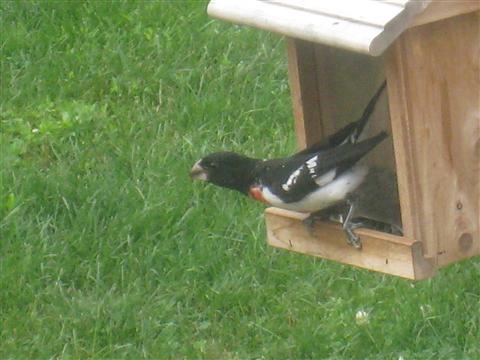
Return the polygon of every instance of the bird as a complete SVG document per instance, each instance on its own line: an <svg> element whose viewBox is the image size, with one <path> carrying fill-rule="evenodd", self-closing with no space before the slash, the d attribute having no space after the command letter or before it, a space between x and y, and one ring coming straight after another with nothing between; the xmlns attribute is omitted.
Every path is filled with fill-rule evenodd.
<svg viewBox="0 0 480 360"><path fill-rule="evenodd" d="M333 214L341 217L347 241L350 245L361 249L361 241L354 231L357 227L372 226L371 222L359 212L358 200L365 198L354 193L368 177L369 171L367 166L358 162L387 137L387 133L383 131L365 140L359 141L360 136L374 109L376 103L386 85L385 81L370 100L359 119L345 126L332 135L323 139L307 148L287 157L263 160L228 151L215 152L203 157L194 163L189 176L194 180L202 180L224 188L235 190L265 204L289 210L310 214L306 222L314 221L319 218L329 217ZM371 218L375 226L379 226L380 222Z"/></svg>

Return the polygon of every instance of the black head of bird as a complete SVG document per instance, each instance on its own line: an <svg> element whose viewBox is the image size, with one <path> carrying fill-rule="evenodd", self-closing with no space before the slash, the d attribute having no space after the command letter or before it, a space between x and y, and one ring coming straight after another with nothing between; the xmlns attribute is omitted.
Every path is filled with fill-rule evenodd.
<svg viewBox="0 0 480 360"><path fill-rule="evenodd" d="M237 153L231 152L215 152L204 157L197 161L193 166L190 172L190 177L195 180L200 180L209 182L218 186L240 191L246 195L248 192L248 186L252 181L251 177L253 173L253 170L259 161Z"/></svg>

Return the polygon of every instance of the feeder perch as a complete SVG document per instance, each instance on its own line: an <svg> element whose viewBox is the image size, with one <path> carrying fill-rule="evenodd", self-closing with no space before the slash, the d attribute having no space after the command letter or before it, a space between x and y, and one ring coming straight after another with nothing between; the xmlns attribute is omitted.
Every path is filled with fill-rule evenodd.
<svg viewBox="0 0 480 360"><path fill-rule="evenodd" d="M480 1L349 0L281 0L271 1L249 0L211 0L207 12L213 17L278 33L286 36L289 75L297 140L300 148L307 146L354 120L382 80L387 79L388 94L381 119L372 119L372 125L390 130L392 143L381 144L382 150L372 153L373 161L396 171L404 236L396 236L371 230L356 230L363 243L363 249L359 251L347 245L340 225L322 222L311 232L306 231L301 221L306 215L273 208L266 209L267 238L269 244L276 247L416 280L434 276L439 268L451 263L480 254Z"/></svg>

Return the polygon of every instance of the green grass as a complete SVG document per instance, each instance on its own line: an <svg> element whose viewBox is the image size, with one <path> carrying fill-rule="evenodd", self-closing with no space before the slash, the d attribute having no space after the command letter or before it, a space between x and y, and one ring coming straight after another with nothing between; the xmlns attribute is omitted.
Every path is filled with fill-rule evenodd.
<svg viewBox="0 0 480 360"><path fill-rule="evenodd" d="M363 359L471 359L480 358L480 263L478 258L449 266L433 279L417 283L270 248L265 243L262 206L231 192L189 181L188 172L195 159L212 150L230 149L261 157L289 154L295 147L283 41L280 37L211 20L205 14L205 2L0 2L1 75L0 312L0 358L114 358L297 359L304 358ZM357 325L354 314L361 309L369 312L369 323Z"/></svg>

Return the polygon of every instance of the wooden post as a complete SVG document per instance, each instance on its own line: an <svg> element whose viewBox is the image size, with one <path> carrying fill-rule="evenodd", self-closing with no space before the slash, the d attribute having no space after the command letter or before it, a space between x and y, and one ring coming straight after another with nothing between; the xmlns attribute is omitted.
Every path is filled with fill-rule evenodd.
<svg viewBox="0 0 480 360"><path fill-rule="evenodd" d="M439 267L454 261L480 254L480 74L479 66L480 52L479 11L412 28L406 31L388 51L385 62L394 142L404 231L406 236L421 241L427 257L433 257Z"/></svg>
<svg viewBox="0 0 480 360"><path fill-rule="evenodd" d="M321 119L321 103L317 80L317 66L315 58L315 45L307 41L289 38L287 38L287 45L288 65L290 85L295 123L295 129L299 148L303 148L319 140L324 135Z"/></svg>

